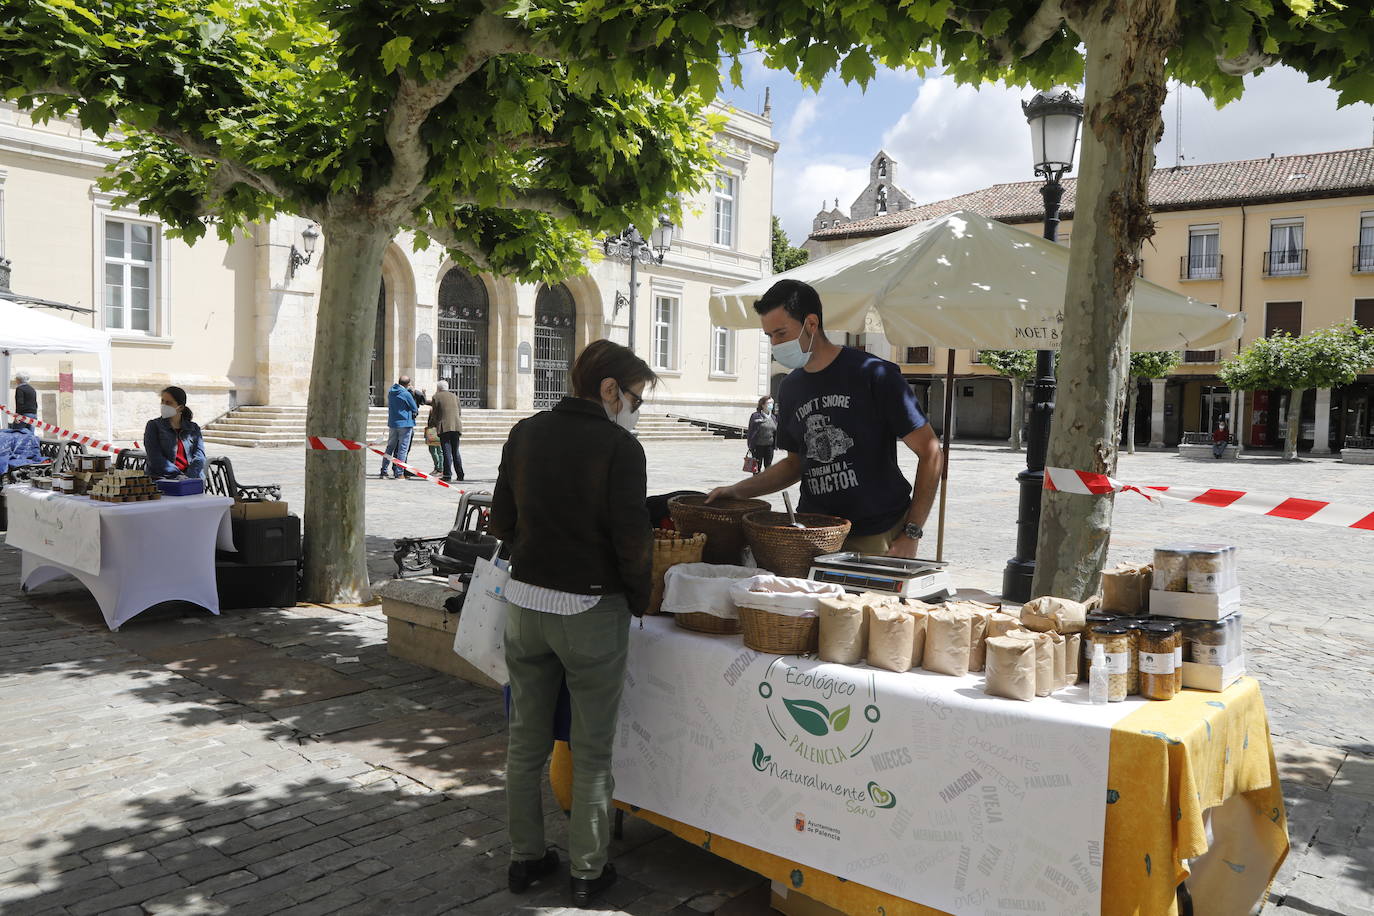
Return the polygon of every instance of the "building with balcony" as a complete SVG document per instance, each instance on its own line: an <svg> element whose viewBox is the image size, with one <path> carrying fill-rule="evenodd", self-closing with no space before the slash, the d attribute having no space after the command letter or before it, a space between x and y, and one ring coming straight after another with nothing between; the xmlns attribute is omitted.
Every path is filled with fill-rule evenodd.
<svg viewBox="0 0 1374 916"><path fill-rule="evenodd" d="M406 235L396 238L384 255L370 372L373 404L380 404L390 381L405 373L427 392L443 377L469 408L527 412L550 406L567 392L570 362L586 343L602 337L628 342L631 297L635 300L636 349L664 379L646 409L743 424L767 386L767 351L762 334L711 327L707 305L710 294L771 273L772 163L777 149L769 116L722 108L728 120L715 139L719 167L708 189L683 204L686 216L661 264L637 264L635 295L631 296L629 262L608 257L589 260L586 272L553 286L520 284L503 277L471 274L448 260L439 245L417 253ZM0 257L11 259L15 291L82 307L71 319L103 330L113 339L114 427L120 437L137 436L157 410L159 389L173 383L184 387L202 424L248 404L298 409L306 403L315 335L321 259L328 256L327 234L309 263L298 263L310 223L287 215L253 227L226 243L211 234L192 246L168 236L156 218L117 207L95 183L114 156L93 135L62 118L38 125L11 105L0 104ZM15 367L31 371L43 418L86 432L104 428L95 361L74 360L74 415L57 414L58 356L15 357Z"/></svg>
<svg viewBox="0 0 1374 916"><path fill-rule="evenodd" d="M1177 371L1167 379L1140 382L1135 418L1137 442L1158 446L1175 445L1188 433L1206 431L1223 419L1247 447L1278 447L1286 425L1282 392L1232 393L1216 377L1219 363L1256 338L1283 331L1295 335L1348 320L1374 329L1374 147L1322 153L1163 168L1153 171L1148 192L1157 230L1143 248L1141 277L1248 318L1243 338L1217 350L1185 351ZM814 259L869 238L959 209L969 209L1039 235L1044 216L1039 180L995 185L952 198L813 232L808 241ZM1320 455L1341 447L1347 437L1374 435L1374 366L1353 384L1342 389L1306 391L1303 396L1300 447ZM1009 385L975 362L976 354L956 353L956 435L974 438L1002 438L1010 433ZM871 340L867 347L886 347L884 354L900 364L934 411L942 410L944 351L933 345L897 351L884 340ZM1072 235L1075 179L1067 178L1059 239L1066 244Z"/></svg>

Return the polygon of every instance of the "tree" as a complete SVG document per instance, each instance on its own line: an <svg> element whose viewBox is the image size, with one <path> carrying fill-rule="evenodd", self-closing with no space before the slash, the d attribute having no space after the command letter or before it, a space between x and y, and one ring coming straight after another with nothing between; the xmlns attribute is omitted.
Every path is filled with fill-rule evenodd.
<svg viewBox="0 0 1374 916"><path fill-rule="evenodd" d="M772 217L771 256L774 273L781 273L806 263L809 258L809 251L803 248L791 246L789 238L780 223L779 219L776 215Z"/></svg>
<svg viewBox="0 0 1374 916"><path fill-rule="evenodd" d="M1127 381L1126 414L1125 414L1127 449L1129 454L1135 454L1135 427L1136 405L1138 393L1137 379L1157 379L1166 377L1181 361L1179 353L1168 351L1145 351L1131 354L1129 375Z"/></svg>
<svg viewBox="0 0 1374 916"><path fill-rule="evenodd" d="M1350 384L1360 373L1374 364L1374 333L1347 322L1294 337L1282 332L1256 340L1221 366L1217 374L1227 386L1240 391L1284 389L1287 416L1284 458L1296 459L1303 391L1310 388L1330 388Z"/></svg>
<svg viewBox="0 0 1374 916"><path fill-rule="evenodd" d="M1022 446L1022 431L1025 409L1025 381L1034 377L1035 365L1035 351L1023 350L979 350L979 358L982 363L993 369L1000 375L1009 379L1012 387L1011 406L1011 443L1013 450L1019 451Z"/></svg>
<svg viewBox="0 0 1374 916"><path fill-rule="evenodd" d="M1086 82L1086 116L1075 211L1075 234L1090 241L1071 250L1063 339L1064 370L1049 458L1054 466L1113 471L1126 370L1131 298L1141 242L1153 233L1145 191L1168 77L1200 87L1220 104L1241 94L1243 74L1281 61L1340 90L1342 103L1374 99L1374 21L1359 4L1316 0L1013 0L991 5L981 0L668 0L652 5L586 0L471 0L461 3L180 0L0 0L0 93L39 118L71 112L99 133L118 120L130 128L112 184L192 240L204 232L203 216L213 212L223 235L280 211L318 219L327 242L307 428L312 434L362 439L369 323L384 247L400 229L414 229L420 246L436 240L465 265L534 279L575 270L593 233L649 224L674 193L698 186L709 157L707 133L694 115L718 91L720 56L740 83L742 52L752 43L770 67L789 71L813 89L836 67L844 80L866 84L878 63L923 70L942 58L948 72L963 83L999 79L1015 85ZM356 600L365 594L361 454L312 451L307 462L307 592L315 600ZM1082 598L1096 589L1110 530L1112 500L1048 493L1044 500L1035 591Z"/></svg>

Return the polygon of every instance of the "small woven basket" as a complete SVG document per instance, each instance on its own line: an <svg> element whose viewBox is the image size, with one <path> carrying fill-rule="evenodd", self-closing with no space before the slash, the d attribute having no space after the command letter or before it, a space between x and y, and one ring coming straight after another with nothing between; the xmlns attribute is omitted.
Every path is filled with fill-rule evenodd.
<svg viewBox="0 0 1374 916"><path fill-rule="evenodd" d="M652 615L659 614L664 593L666 571L672 566L683 563L693 563L701 561L703 549L707 540L704 534L684 536L678 532L655 529L654 536L651 581L652 586L650 603L646 613Z"/></svg>
<svg viewBox="0 0 1374 916"><path fill-rule="evenodd" d="M819 620L817 616L791 616L757 608L739 605L739 614L744 644L755 651L783 655L797 655L814 653L818 650Z"/></svg>
<svg viewBox="0 0 1374 916"><path fill-rule="evenodd" d="M705 562L724 565L738 565L746 541L741 518L748 513L769 508L768 502L756 499L718 499L707 506L704 495L680 495L669 500L668 509L678 531L684 535L701 533L706 535L707 542L701 558Z"/></svg>
<svg viewBox="0 0 1374 916"><path fill-rule="evenodd" d="M796 514L797 522L807 527L801 529L792 527L786 514L773 511L759 511L744 515L743 528L757 565L780 576L795 578L807 578L814 557L840 551L852 525L848 520L833 516L814 514Z"/></svg>
<svg viewBox="0 0 1374 916"><path fill-rule="evenodd" d="M739 619L721 617L711 614L696 612L689 613L679 613L672 615L677 626L683 629L695 632L717 635L737 635L742 631Z"/></svg>

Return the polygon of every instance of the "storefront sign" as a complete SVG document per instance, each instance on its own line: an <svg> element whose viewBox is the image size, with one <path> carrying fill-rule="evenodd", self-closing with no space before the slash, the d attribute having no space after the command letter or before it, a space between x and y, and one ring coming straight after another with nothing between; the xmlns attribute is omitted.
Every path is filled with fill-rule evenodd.
<svg viewBox="0 0 1374 916"><path fill-rule="evenodd" d="M919 672L904 674L754 653L735 639L686 634L659 617L634 628L615 755L616 799L811 867L954 914L1037 912L1073 916L1100 913L1101 860L1110 726L1130 709L1089 706L1079 687L1029 704L984 696L979 675L957 678Z"/></svg>

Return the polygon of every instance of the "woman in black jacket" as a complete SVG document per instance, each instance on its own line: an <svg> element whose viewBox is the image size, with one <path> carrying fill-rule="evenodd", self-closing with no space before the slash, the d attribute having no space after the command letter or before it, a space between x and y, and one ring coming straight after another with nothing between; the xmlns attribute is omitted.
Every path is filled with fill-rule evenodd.
<svg viewBox="0 0 1374 916"><path fill-rule="evenodd" d="M760 471L768 469L772 465L775 449L775 440L777 428L777 420L773 411L774 399L768 395L759 399L755 413L750 418L747 431L747 443L750 454L760 462Z"/></svg>
<svg viewBox="0 0 1374 916"><path fill-rule="evenodd" d="M490 531L511 545L511 577L505 593L510 605L504 639L512 699L507 762L507 807L512 850L508 876L510 890L519 893L558 868L558 855L545 847L541 783L553 743L552 724L560 686L566 677L572 708L573 800L568 834L573 903L581 907L616 881L614 866L607 862L613 788L611 757L627 657L630 617L643 615L649 603L652 537L646 504L646 463L643 449L632 434L646 386L657 384L656 374L628 348L600 339L583 350L570 372L574 395L514 426L505 446L491 505Z"/></svg>

